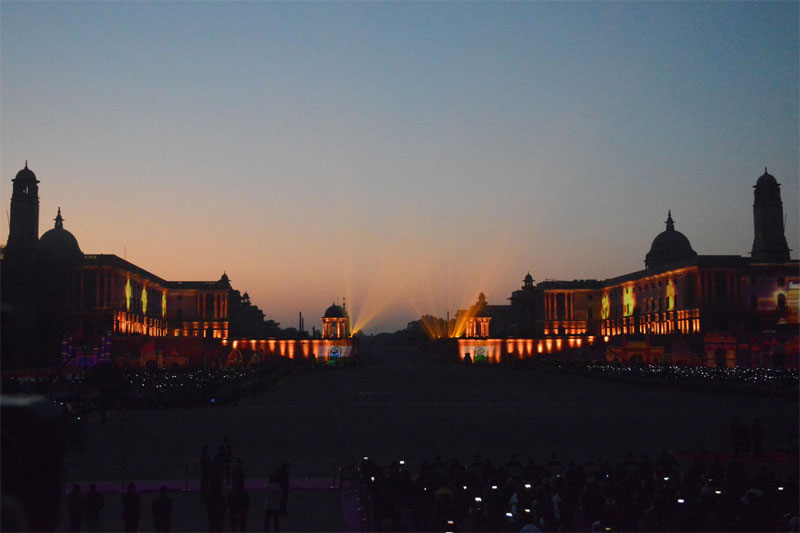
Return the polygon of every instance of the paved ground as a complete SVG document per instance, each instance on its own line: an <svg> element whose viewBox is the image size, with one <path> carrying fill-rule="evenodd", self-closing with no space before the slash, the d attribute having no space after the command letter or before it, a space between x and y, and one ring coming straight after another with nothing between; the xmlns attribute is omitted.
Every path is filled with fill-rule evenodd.
<svg viewBox="0 0 800 533"><path fill-rule="evenodd" d="M72 451L67 458L66 476L69 481L184 480L187 465L190 479L199 478L197 463L204 442L214 450L224 435L230 439L236 456L243 458L247 478L265 478L284 461L290 461L292 477L331 478L336 467L357 463L365 455L381 463L403 458L414 469L425 458L456 456L464 463L477 453L497 462L513 454L542 459L555 452L562 457L584 460L607 458L619 461L627 450L654 456L663 450L724 451L729 449L728 425L734 415L748 425L760 417L765 429L764 450L784 449L800 413L797 401L685 391L608 382L592 378L499 367L469 369L430 362L421 354L397 348L374 348L365 352L360 368L328 369L290 377L259 397L244 399L240 406L129 412L86 430L83 452ZM341 529L341 517L335 526L326 529ZM310 499L301 506L315 507Z"/></svg>
<svg viewBox="0 0 800 533"><path fill-rule="evenodd" d="M291 505L288 515L281 520L281 530L286 531L311 532L338 531L345 531L341 509L342 505L339 490L292 490L291 495ZM169 496L173 501L172 532L209 531L206 511L199 494L195 492L170 491ZM104 494L104 504L99 525L100 531L123 531L122 508L122 497L119 491ZM263 519L262 502L257 491L251 491L251 505L246 526L248 531L263 531ZM141 512L139 526L139 531L152 531L154 527L152 520L152 502L158 492L141 492L140 497ZM69 526L66 509L62 508L63 518L57 531L69 531ZM224 531L230 531L230 525L226 516Z"/></svg>

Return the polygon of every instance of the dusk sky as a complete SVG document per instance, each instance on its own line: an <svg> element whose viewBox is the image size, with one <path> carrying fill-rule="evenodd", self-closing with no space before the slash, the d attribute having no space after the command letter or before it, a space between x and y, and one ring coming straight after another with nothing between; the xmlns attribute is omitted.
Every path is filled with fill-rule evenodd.
<svg viewBox="0 0 800 533"><path fill-rule="evenodd" d="M753 239L753 185L766 166L782 185L787 240L794 259L800 246L798 2L395 3L125 2L18 3L0 2L0 192L8 211L12 180L27 160L40 182L40 234L52 227L58 206L84 253L116 254L167 280L212 280L226 271L234 285L283 327L296 326L300 310L310 330L331 302L345 296L354 324L368 332L393 331L424 314L442 315L470 305L482 290L491 304L504 304L529 270L535 279L607 278L640 270L653 238L663 230L668 208L697 253L749 255Z"/></svg>

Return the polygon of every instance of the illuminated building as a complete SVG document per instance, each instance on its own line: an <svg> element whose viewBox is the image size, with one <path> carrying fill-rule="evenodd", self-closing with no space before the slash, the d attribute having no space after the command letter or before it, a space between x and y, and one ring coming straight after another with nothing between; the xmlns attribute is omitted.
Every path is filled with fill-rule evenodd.
<svg viewBox="0 0 800 533"><path fill-rule="evenodd" d="M153 336L190 336L222 339L228 337L228 297L231 286L226 274L217 281L167 281L115 255L84 255L79 281L78 294L79 321L76 332L79 336L91 336L108 332L124 335L131 334Z"/></svg>
<svg viewBox="0 0 800 533"><path fill-rule="evenodd" d="M350 320L345 305L340 306L333 303L326 310L322 319L323 324L322 339L341 339L350 337Z"/></svg>
<svg viewBox="0 0 800 533"><path fill-rule="evenodd" d="M572 347L596 345L601 338L608 346L607 352L625 358L635 356L651 362L668 360L712 366L731 366L758 364L798 367L798 311L800 307L800 262L790 259L784 231L780 184L765 171L755 185L753 250L750 258L734 255L698 255L685 235L675 229L675 223L669 210L665 230L656 236L645 256L645 269L605 280L544 281L536 284L528 273L521 289L512 293L510 306L490 306L483 303L483 314L492 318L490 337L507 339L497 350L518 357L549 353ZM475 331L469 330L465 337L482 337ZM469 316L471 309L458 312Z"/></svg>
<svg viewBox="0 0 800 533"><path fill-rule="evenodd" d="M90 345L104 344L109 337L133 335L155 337L178 336L225 339L229 332L228 307L231 286L226 274L217 281L167 281L117 256L104 254L84 255L74 235L64 228L64 219L59 208L53 228L37 237L39 211L38 180L26 163L13 180L9 236L2 257L2 360L5 367L27 367L53 364L68 338L75 344Z"/></svg>
<svg viewBox="0 0 800 533"><path fill-rule="evenodd" d="M464 326L464 336L470 338L485 338L489 337L489 324L491 320L485 295L481 292L478 297L478 301L466 311L459 311L456 318L456 323L458 324L463 322Z"/></svg>

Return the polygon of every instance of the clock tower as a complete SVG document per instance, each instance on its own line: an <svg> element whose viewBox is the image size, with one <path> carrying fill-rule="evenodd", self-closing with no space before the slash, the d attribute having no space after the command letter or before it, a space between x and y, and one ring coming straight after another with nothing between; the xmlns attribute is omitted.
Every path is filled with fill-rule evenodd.
<svg viewBox="0 0 800 533"><path fill-rule="evenodd" d="M769 174L766 168L764 174L760 176L754 188L754 203L753 207L754 225L754 240L751 254L753 262L769 263L790 261L790 255L784 231L783 209L780 191L780 186L775 177Z"/></svg>
<svg viewBox="0 0 800 533"><path fill-rule="evenodd" d="M14 254L25 249L33 247L38 240L39 199L38 194L38 181L35 175L28 167L26 160L25 168L19 171L13 181L13 188L10 211L9 234L6 253Z"/></svg>

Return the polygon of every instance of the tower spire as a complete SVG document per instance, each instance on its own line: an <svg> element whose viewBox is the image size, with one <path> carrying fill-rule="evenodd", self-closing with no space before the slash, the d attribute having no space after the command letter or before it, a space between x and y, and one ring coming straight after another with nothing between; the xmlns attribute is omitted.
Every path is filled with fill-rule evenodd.
<svg viewBox="0 0 800 533"><path fill-rule="evenodd" d="M54 220L55 220L55 229L63 229L63 218L61 214L60 207L59 205L57 216Z"/></svg>
<svg viewBox="0 0 800 533"><path fill-rule="evenodd" d="M674 231L674 221L672 218L671 214L671 210L669 210L668 213L668 219L665 221L666 225L666 229L669 231Z"/></svg>

